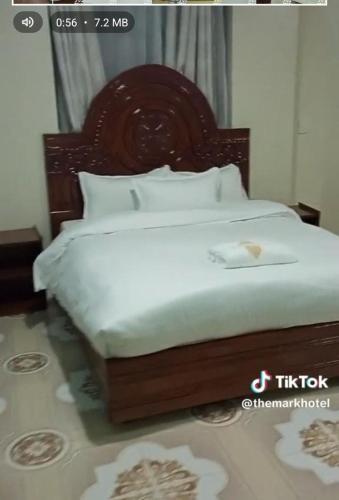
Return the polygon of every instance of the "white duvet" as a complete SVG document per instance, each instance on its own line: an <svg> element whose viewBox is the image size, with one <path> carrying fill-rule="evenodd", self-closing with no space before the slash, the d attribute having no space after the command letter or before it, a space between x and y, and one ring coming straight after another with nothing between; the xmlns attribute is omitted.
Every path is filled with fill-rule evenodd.
<svg viewBox="0 0 339 500"><path fill-rule="evenodd" d="M283 205L262 201L243 201L222 206L218 209L169 212L128 212L84 223L62 232L34 263L35 289L49 289L67 311L75 323L86 335L97 351L104 357L130 357L159 351L173 346L238 335L256 331L335 321L339 320L339 237L319 228L304 224L294 212ZM280 242L288 246L299 262L289 264L239 269L224 269L208 259L208 248L221 243L234 241L263 239Z"/></svg>

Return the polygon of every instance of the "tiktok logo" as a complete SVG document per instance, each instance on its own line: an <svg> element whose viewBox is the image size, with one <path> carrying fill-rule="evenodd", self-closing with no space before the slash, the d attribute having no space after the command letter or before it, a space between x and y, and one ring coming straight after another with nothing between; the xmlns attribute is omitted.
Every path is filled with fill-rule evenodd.
<svg viewBox="0 0 339 500"><path fill-rule="evenodd" d="M272 380L272 377L267 370L261 370L259 378L253 380L251 384L251 390L255 393L261 393L268 389L268 382Z"/></svg>

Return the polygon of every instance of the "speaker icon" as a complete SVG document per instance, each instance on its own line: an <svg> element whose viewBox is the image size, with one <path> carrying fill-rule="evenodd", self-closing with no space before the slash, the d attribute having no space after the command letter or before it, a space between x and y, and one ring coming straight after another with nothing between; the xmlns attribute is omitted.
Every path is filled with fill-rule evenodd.
<svg viewBox="0 0 339 500"><path fill-rule="evenodd" d="M30 34L38 32L42 28L43 24L43 19L41 15L37 12L31 11L21 11L14 16L13 22L15 29L21 33L30 33Z"/></svg>
<svg viewBox="0 0 339 500"><path fill-rule="evenodd" d="M21 24L25 26L30 29L33 28L33 27L35 23L33 18L31 17L27 17L23 19L22 18Z"/></svg>

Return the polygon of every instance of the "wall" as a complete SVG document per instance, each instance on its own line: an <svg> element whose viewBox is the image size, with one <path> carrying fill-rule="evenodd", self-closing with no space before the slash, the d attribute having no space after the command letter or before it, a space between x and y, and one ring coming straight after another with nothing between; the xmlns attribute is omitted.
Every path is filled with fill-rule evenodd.
<svg viewBox="0 0 339 500"><path fill-rule="evenodd" d="M46 25L38 34L19 34L13 27L12 22L13 16L17 9L11 7L7 1L0 1L0 66L1 70L0 87L1 130L0 139L1 162L0 167L0 230L32 226L36 225L46 240L49 232L45 178L43 160L42 133L57 131L57 122L49 32ZM46 10L42 8L38 11L45 16Z"/></svg>
<svg viewBox="0 0 339 500"><path fill-rule="evenodd" d="M339 162L338 158L339 122L339 1L329 0L328 7L276 8L233 8L232 86L233 126L247 126L251 128L251 195L257 198L267 198L285 202L301 201L322 210L321 225L326 228L339 234Z"/></svg>
<svg viewBox="0 0 339 500"><path fill-rule="evenodd" d="M300 27L300 37L298 107L298 121L296 151L296 195L297 199L321 209L322 214L321 225L339 234L339 163L338 158L339 122L339 1L330 0L327 8L311 8L305 7L301 8Z"/></svg>
<svg viewBox="0 0 339 500"><path fill-rule="evenodd" d="M251 127L251 196L257 198L265 198L288 203L294 200L294 141L297 58L298 40L298 23L299 9L289 8L273 8L269 7L253 8L233 8L232 78L232 127Z"/></svg>

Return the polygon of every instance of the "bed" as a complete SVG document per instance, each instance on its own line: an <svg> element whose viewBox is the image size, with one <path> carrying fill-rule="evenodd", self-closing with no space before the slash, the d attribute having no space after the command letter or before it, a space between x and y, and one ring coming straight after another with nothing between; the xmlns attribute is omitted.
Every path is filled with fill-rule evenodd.
<svg viewBox="0 0 339 500"><path fill-rule="evenodd" d="M132 215L132 219L123 214L84 225L80 222L63 231L47 254L45 261L46 286L50 289L80 330L93 370L102 384L111 421L121 422L249 394L251 381L265 368L273 374L338 376L339 372L339 273L337 262L339 238L321 229L304 225L292 211L282 205L263 201L245 201L223 211L205 210ZM110 82L92 102L82 133L46 135L44 139L52 235L58 236L62 224L82 219L83 205L78 176L79 171L103 175L127 175L142 174L162 165L169 165L176 172L203 172L232 163L239 168L244 189L249 190L249 129L218 129L208 102L196 86L176 71L160 65L146 65L129 70ZM227 239L275 234L288 242L302 259L298 267L269 266L259 272L253 269L228 273L207 260L207 246L219 242L222 234Z"/></svg>

